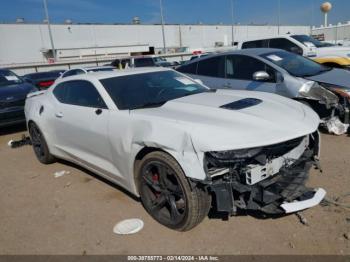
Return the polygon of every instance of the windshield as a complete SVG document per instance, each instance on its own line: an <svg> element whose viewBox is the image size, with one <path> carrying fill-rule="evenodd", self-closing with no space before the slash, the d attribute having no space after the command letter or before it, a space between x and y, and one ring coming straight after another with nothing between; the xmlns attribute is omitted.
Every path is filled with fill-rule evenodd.
<svg viewBox="0 0 350 262"><path fill-rule="evenodd" d="M137 74L123 76L104 79L100 81L107 91L116 105L121 110L160 106L170 100L186 96L208 91L209 89L197 83L193 80L173 71L163 71L161 72L157 72Z"/></svg>
<svg viewBox="0 0 350 262"><path fill-rule="evenodd" d="M19 77L14 73L8 70L0 70L0 87L6 86L23 83L23 82L20 77Z"/></svg>
<svg viewBox="0 0 350 262"><path fill-rule="evenodd" d="M278 66L281 67L290 73L291 75L299 77L303 77L317 75L323 72L331 70L331 68L324 66L302 56L291 53L284 51L277 51L273 52L267 53L259 55L264 58Z"/></svg>
<svg viewBox="0 0 350 262"><path fill-rule="evenodd" d="M305 42L309 42L313 44L318 48L333 46L335 45L328 43L323 43L309 36L305 35L293 35L291 37L300 42L304 44L305 46Z"/></svg>

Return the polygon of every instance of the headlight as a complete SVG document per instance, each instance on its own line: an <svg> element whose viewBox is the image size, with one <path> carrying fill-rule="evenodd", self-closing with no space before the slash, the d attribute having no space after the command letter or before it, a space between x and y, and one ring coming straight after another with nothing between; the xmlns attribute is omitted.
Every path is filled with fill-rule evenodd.
<svg viewBox="0 0 350 262"><path fill-rule="evenodd" d="M338 104L339 100L337 96L333 93L325 88L321 86L316 82L312 81L307 81L309 82L304 83L299 90L299 94L301 98L302 97L317 100L326 105L326 106L330 106Z"/></svg>
<svg viewBox="0 0 350 262"><path fill-rule="evenodd" d="M307 96L307 95L314 86L315 86L316 82L312 81L307 81L309 82L304 83L299 90L299 94L303 96Z"/></svg>
<svg viewBox="0 0 350 262"><path fill-rule="evenodd" d="M215 151L207 152L207 155L217 159L224 160L238 160L247 158L251 158L255 156L261 152L262 150L262 148L252 148L250 149L231 150L227 151Z"/></svg>

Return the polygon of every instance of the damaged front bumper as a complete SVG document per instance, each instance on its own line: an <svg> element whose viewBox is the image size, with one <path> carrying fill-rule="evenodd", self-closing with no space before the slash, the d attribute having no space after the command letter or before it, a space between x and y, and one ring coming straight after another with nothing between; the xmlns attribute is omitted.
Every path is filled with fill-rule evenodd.
<svg viewBox="0 0 350 262"><path fill-rule="evenodd" d="M300 96L305 98L310 106L317 112L321 119L320 124L328 130L328 132L337 135L341 135L348 132L349 128L350 102L350 94L345 90L329 84L310 81L304 84L301 88L299 92Z"/></svg>
<svg viewBox="0 0 350 262"><path fill-rule="evenodd" d="M322 201L326 194L326 192L324 189L320 188L316 190L315 190L314 194L311 198L299 201L295 201L290 203L285 203L280 206L285 210L286 213L291 213L306 209L317 205Z"/></svg>
<svg viewBox="0 0 350 262"><path fill-rule="evenodd" d="M318 166L317 158L319 142L319 137L317 132L309 136L285 142L285 147L283 147L283 143L264 148L247 163L241 161L228 163L227 161L220 165L220 161L213 162L209 155L208 163L209 169L207 170L210 180L208 187L214 198L214 205L217 212L225 212L231 215L235 215L238 210L259 211L268 214L279 214L295 212L318 205L324 197L326 193L322 188L318 189L308 188L305 184L308 178L310 168L315 165ZM280 155L273 158L270 156L280 153ZM256 161L261 162L256 165Z"/></svg>

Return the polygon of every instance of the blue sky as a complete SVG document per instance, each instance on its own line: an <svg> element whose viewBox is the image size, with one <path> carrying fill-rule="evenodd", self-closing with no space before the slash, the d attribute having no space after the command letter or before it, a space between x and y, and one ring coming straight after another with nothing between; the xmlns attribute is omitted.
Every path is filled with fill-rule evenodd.
<svg viewBox="0 0 350 262"><path fill-rule="evenodd" d="M142 23L159 23L160 19L159 10L159 0L47 0L48 2L50 17L52 22L60 23L68 18L76 22L121 23L130 23L133 16L139 16ZM166 23L196 23L200 22L205 23L231 23L230 0L163 0L164 13ZM262 23L277 24L278 0L233 0L234 4L235 22L243 24L258 23ZM322 16L319 7L323 1L315 0L281 0L281 24L291 24L295 25L306 24L320 25L322 22ZM0 22L13 22L18 17L22 17L29 22L41 22L44 16L42 0L1 0L0 17ZM329 22L333 24L342 21L350 20L350 0L332 0L333 8L329 16Z"/></svg>

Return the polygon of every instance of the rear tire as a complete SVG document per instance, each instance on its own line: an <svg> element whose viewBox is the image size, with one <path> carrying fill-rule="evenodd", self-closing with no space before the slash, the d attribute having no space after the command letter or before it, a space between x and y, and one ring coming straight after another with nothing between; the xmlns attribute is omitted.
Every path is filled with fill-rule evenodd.
<svg viewBox="0 0 350 262"><path fill-rule="evenodd" d="M207 216L211 206L211 197L205 189L197 186L191 187L182 169L175 159L166 153L159 151L148 153L141 161L137 173L138 187L142 203L148 213L156 220L163 225L169 228L180 231L188 231L197 225Z"/></svg>
<svg viewBox="0 0 350 262"><path fill-rule="evenodd" d="M42 133L38 127L35 123L31 122L29 125L29 132L31 139L33 149L36 156L39 161L44 164L50 164L55 162L56 158L52 155L50 153L45 139Z"/></svg>

